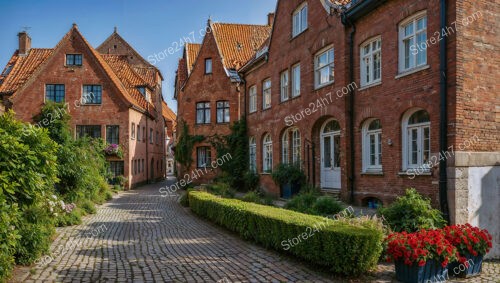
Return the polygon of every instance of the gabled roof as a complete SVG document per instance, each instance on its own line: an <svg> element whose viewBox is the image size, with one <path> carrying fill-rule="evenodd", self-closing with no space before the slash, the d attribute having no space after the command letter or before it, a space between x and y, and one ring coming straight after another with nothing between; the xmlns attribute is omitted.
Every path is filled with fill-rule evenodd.
<svg viewBox="0 0 500 283"><path fill-rule="evenodd" d="M211 23L211 28L221 56L222 57L224 68L229 69L237 70L240 68L253 57L258 49L266 40L270 35L272 26L264 25L233 24L225 23Z"/></svg>
<svg viewBox="0 0 500 283"><path fill-rule="evenodd" d="M132 70L132 66L125 61L118 58L107 58L110 64L102 57L108 55L101 55L91 46L79 31L75 23L70 30L59 42L54 49L30 49L28 55L19 56L17 50L13 55L3 73L4 74L1 78L5 81L0 86L0 93L11 95L11 93L13 98L33 81L36 76L43 70L45 65L51 60L55 53L60 49L64 42L76 37L80 38L95 60L115 86L126 101L130 103L130 106L136 106L139 110L148 111L154 109L154 106L145 99L135 87L131 88L129 83L141 82L141 85L147 85L143 78ZM11 67L10 73L6 71Z"/></svg>
<svg viewBox="0 0 500 283"><path fill-rule="evenodd" d="M193 68L195 62L198 56L199 52L201 48L201 44L199 44L187 43L185 47L186 66L187 68L188 74L190 74Z"/></svg>
<svg viewBox="0 0 500 283"><path fill-rule="evenodd" d="M11 94L24 84L37 69L37 68L49 58L53 51L52 49L31 48L27 55L20 56L16 50L13 55L0 75L0 93Z"/></svg>

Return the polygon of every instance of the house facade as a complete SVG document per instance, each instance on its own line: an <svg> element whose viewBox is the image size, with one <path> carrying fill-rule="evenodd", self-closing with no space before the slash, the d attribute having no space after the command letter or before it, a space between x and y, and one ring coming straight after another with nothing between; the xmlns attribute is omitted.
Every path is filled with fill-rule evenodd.
<svg viewBox="0 0 500 283"><path fill-rule="evenodd" d="M238 71L255 53L257 49L268 37L271 29L271 25L251 25L214 23L209 20L206 28L207 32L201 44L186 44L183 55L179 62L176 80L175 98L178 102L178 130L179 140L185 128L190 136L203 136L203 141L195 143L191 154L192 163L179 167L179 176L190 174L194 171L203 172L203 174L197 174L196 183L205 183L211 181L217 174L216 166L212 166L216 158L216 152L211 142L214 137L229 134L231 124L243 117L245 108L244 90L243 83Z"/></svg>
<svg viewBox="0 0 500 283"><path fill-rule="evenodd" d="M75 138L86 136L103 139L109 144L117 144L123 149L123 158L116 156L109 156L110 169L115 176L122 175L127 178L129 188L145 183L161 179L165 176L165 150L164 137L165 121L162 115L161 74L157 69L150 65L115 31L99 48L94 49L81 34L77 26L73 25L71 29L53 49L31 48L31 39L27 33L19 33L19 49L15 52L2 73L0 89L0 93L7 108L13 109L19 119L33 123L33 117L38 114L47 101L63 102L67 104L71 119L70 123Z"/></svg>

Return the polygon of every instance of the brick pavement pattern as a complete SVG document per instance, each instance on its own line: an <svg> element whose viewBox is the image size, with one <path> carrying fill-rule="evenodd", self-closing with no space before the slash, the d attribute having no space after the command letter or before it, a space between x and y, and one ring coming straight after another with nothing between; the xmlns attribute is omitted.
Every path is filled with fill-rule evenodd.
<svg viewBox="0 0 500 283"><path fill-rule="evenodd" d="M302 263L242 240L235 235L193 215L188 209L182 207L174 197L162 198L159 193L159 188L174 181L145 186L137 190L120 193L112 200L99 208L97 214L87 217L81 225L58 229L58 235L51 248L53 260L44 266L35 268L23 282L221 282L225 283L234 282L395 282L393 264L380 264L375 272L356 279L339 279L309 268ZM500 282L500 263L496 262L483 265L483 276L465 281L450 278L449 282Z"/></svg>

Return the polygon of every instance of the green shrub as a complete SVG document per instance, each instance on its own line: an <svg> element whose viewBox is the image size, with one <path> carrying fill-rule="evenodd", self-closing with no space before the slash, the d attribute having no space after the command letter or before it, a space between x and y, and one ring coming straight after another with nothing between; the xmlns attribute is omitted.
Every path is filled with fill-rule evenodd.
<svg viewBox="0 0 500 283"><path fill-rule="evenodd" d="M216 184L211 184L206 186L207 191L216 195L217 195L230 198L234 198L235 194L236 194L235 190L232 189L229 184L225 183L214 183Z"/></svg>
<svg viewBox="0 0 500 283"><path fill-rule="evenodd" d="M326 268L335 273L346 275L359 275L375 267L381 253L383 234L381 230L351 225L346 223L317 216L307 215L283 209L255 204L232 199L224 199L205 192L190 192L189 197L190 206L193 212L239 234L245 239L255 241L265 247L287 252L301 259ZM304 239L296 244L290 245L295 239Z"/></svg>
<svg viewBox="0 0 500 283"><path fill-rule="evenodd" d="M253 191L258 189L260 179L257 173L251 171L247 171L244 175L244 177L245 191Z"/></svg>
<svg viewBox="0 0 500 283"><path fill-rule="evenodd" d="M261 198L258 192L252 191L251 191L247 193L240 199L245 202L259 203L261 202Z"/></svg>
<svg viewBox="0 0 500 283"><path fill-rule="evenodd" d="M324 196L317 199L312 207L312 211L317 215L321 215L325 216L332 215L336 214L344 210L344 207L340 202L333 198L328 196Z"/></svg>
<svg viewBox="0 0 500 283"><path fill-rule="evenodd" d="M95 204L92 201L88 200L83 200L78 203L77 207L80 207L84 214L95 214L97 211Z"/></svg>
<svg viewBox="0 0 500 283"><path fill-rule="evenodd" d="M42 224L36 224L24 222L19 226L19 235L21 236L19 240L16 248L16 252L15 256L17 264L28 265L32 263L43 255L49 252L51 242L51 238L55 231L52 225Z"/></svg>
<svg viewBox="0 0 500 283"><path fill-rule="evenodd" d="M2 194L0 192L0 263L0 282L3 282L3 280L10 276L12 267L14 266L15 262L14 254L16 250L16 246L18 241L20 237L19 232L15 225L20 217L20 215L17 204L7 205L5 201L1 198Z"/></svg>
<svg viewBox="0 0 500 283"><path fill-rule="evenodd" d="M280 163L273 171L271 175L273 179L278 185L282 186L289 183L292 184L296 184L302 187L306 182L306 176L304 172L300 167L296 165Z"/></svg>
<svg viewBox="0 0 500 283"><path fill-rule="evenodd" d="M393 230L397 232L405 231L410 232L415 232L421 229L431 229L442 228L446 223L440 211L432 208L430 199L423 198L415 189L408 189L405 195L397 198L397 200L388 207L379 208L378 213L383 216L391 228Z"/></svg>
<svg viewBox="0 0 500 283"><path fill-rule="evenodd" d="M188 197L189 191L188 191L182 195L179 201L180 204L184 207L189 207L189 199Z"/></svg>
<svg viewBox="0 0 500 283"><path fill-rule="evenodd" d="M82 223L82 210L78 207L74 209L69 213L64 213L60 215L56 218L56 226L59 227L64 227L69 226L78 225Z"/></svg>
<svg viewBox="0 0 500 283"><path fill-rule="evenodd" d="M313 208L313 207L315 203L318 198L318 195L314 193L303 193L294 197L286 203L285 208L291 210L303 213L310 214L315 214Z"/></svg>

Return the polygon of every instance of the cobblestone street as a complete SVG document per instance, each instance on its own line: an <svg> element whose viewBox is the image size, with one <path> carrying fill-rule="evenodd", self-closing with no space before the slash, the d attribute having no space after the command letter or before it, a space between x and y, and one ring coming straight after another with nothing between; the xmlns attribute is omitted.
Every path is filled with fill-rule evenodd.
<svg viewBox="0 0 500 283"><path fill-rule="evenodd" d="M51 247L53 260L49 260L45 266L33 268L29 277L19 281L28 282L213 282L378 282L395 282L392 265L379 265L377 272L361 279L347 280L332 279L318 271L312 270L300 263L242 240L228 232L198 218L177 203L177 198L161 198L158 189L166 183L159 183L119 194L111 201L100 207L97 214L86 218L82 225L58 229L57 238ZM466 282L498 282L499 263L485 265L484 276ZM452 278L450 282L458 282Z"/></svg>

